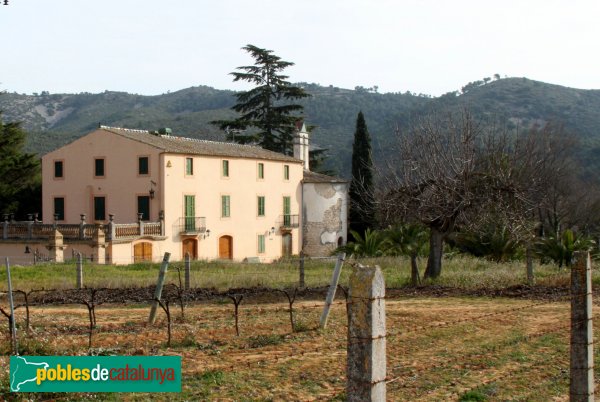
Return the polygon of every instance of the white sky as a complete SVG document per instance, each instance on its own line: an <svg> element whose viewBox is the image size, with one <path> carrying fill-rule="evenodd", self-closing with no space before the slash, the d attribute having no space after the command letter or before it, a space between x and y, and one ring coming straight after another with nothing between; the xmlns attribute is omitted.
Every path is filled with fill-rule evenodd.
<svg viewBox="0 0 600 402"><path fill-rule="evenodd" d="M247 89L242 83L233 83L228 73L238 66L252 64L252 59L239 48L249 43L272 50L283 59L297 64L286 70L292 82L304 81L347 88L379 86L379 92L414 92L435 95L458 89L465 84L495 74L523 77L577 88L600 89L600 0L586 0L282 0L10 0L7 7L0 0L0 89L22 93L48 91L52 93L97 92L112 90L152 95L204 84L221 89Z"/></svg>

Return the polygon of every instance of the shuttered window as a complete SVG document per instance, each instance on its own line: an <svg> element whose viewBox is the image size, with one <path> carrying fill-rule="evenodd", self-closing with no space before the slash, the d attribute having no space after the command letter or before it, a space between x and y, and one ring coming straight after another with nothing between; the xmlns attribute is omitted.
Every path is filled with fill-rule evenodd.
<svg viewBox="0 0 600 402"><path fill-rule="evenodd" d="M228 195L224 195L222 197L221 195L222 211L221 217L230 217L230 196Z"/></svg>
<svg viewBox="0 0 600 402"><path fill-rule="evenodd" d="M263 196L258 196L257 199L257 216L265 216L265 197Z"/></svg>

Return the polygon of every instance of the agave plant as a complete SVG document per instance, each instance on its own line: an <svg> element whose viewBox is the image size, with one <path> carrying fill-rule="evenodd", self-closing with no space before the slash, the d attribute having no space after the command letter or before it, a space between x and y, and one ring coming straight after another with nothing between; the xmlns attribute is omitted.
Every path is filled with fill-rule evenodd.
<svg viewBox="0 0 600 402"><path fill-rule="evenodd" d="M351 229L350 231L355 241L349 242L345 245L338 248L335 252L344 252L348 255L351 255L357 257L376 257L384 255L388 247L388 241L382 232L376 230L366 229L363 236Z"/></svg>

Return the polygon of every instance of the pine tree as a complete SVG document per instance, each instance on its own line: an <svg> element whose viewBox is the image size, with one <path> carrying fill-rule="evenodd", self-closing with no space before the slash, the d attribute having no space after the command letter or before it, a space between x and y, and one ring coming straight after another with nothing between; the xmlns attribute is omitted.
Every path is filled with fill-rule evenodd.
<svg viewBox="0 0 600 402"><path fill-rule="evenodd" d="M4 123L0 111L0 213L15 213L22 218L26 213L41 212L40 192L41 186L40 165L36 155L23 152L26 135L19 123Z"/></svg>
<svg viewBox="0 0 600 402"><path fill-rule="evenodd" d="M373 228L375 225L375 207L373 185L373 167L370 137L362 111L358 115L356 123L356 130L354 136L352 159L352 178L350 186L350 211L349 215L351 229L362 235L367 228Z"/></svg>
<svg viewBox="0 0 600 402"><path fill-rule="evenodd" d="M283 61L270 50L262 49L250 44L242 48L254 58L255 62L253 66L242 66L237 68L238 72L232 72L235 81L246 81L257 85L252 90L236 93L237 103L231 108L242 115L234 120L221 120L212 122L224 130L234 130L236 135L230 135L231 139L241 143L247 143L254 142L266 149L291 155L293 148L293 137L295 126L303 107L297 104L286 104L287 101L310 97L303 88L294 86L287 80L288 76L281 74L284 69L295 64L291 62ZM255 130L248 134L238 132L253 127Z"/></svg>

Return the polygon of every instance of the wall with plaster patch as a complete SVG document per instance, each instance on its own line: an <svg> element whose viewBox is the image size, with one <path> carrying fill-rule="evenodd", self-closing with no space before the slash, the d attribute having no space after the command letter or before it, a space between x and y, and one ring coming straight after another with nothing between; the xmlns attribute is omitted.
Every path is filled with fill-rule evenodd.
<svg viewBox="0 0 600 402"><path fill-rule="evenodd" d="M305 254L309 256L327 256L340 244L345 244L347 239L348 183L305 183L303 185L303 249Z"/></svg>

